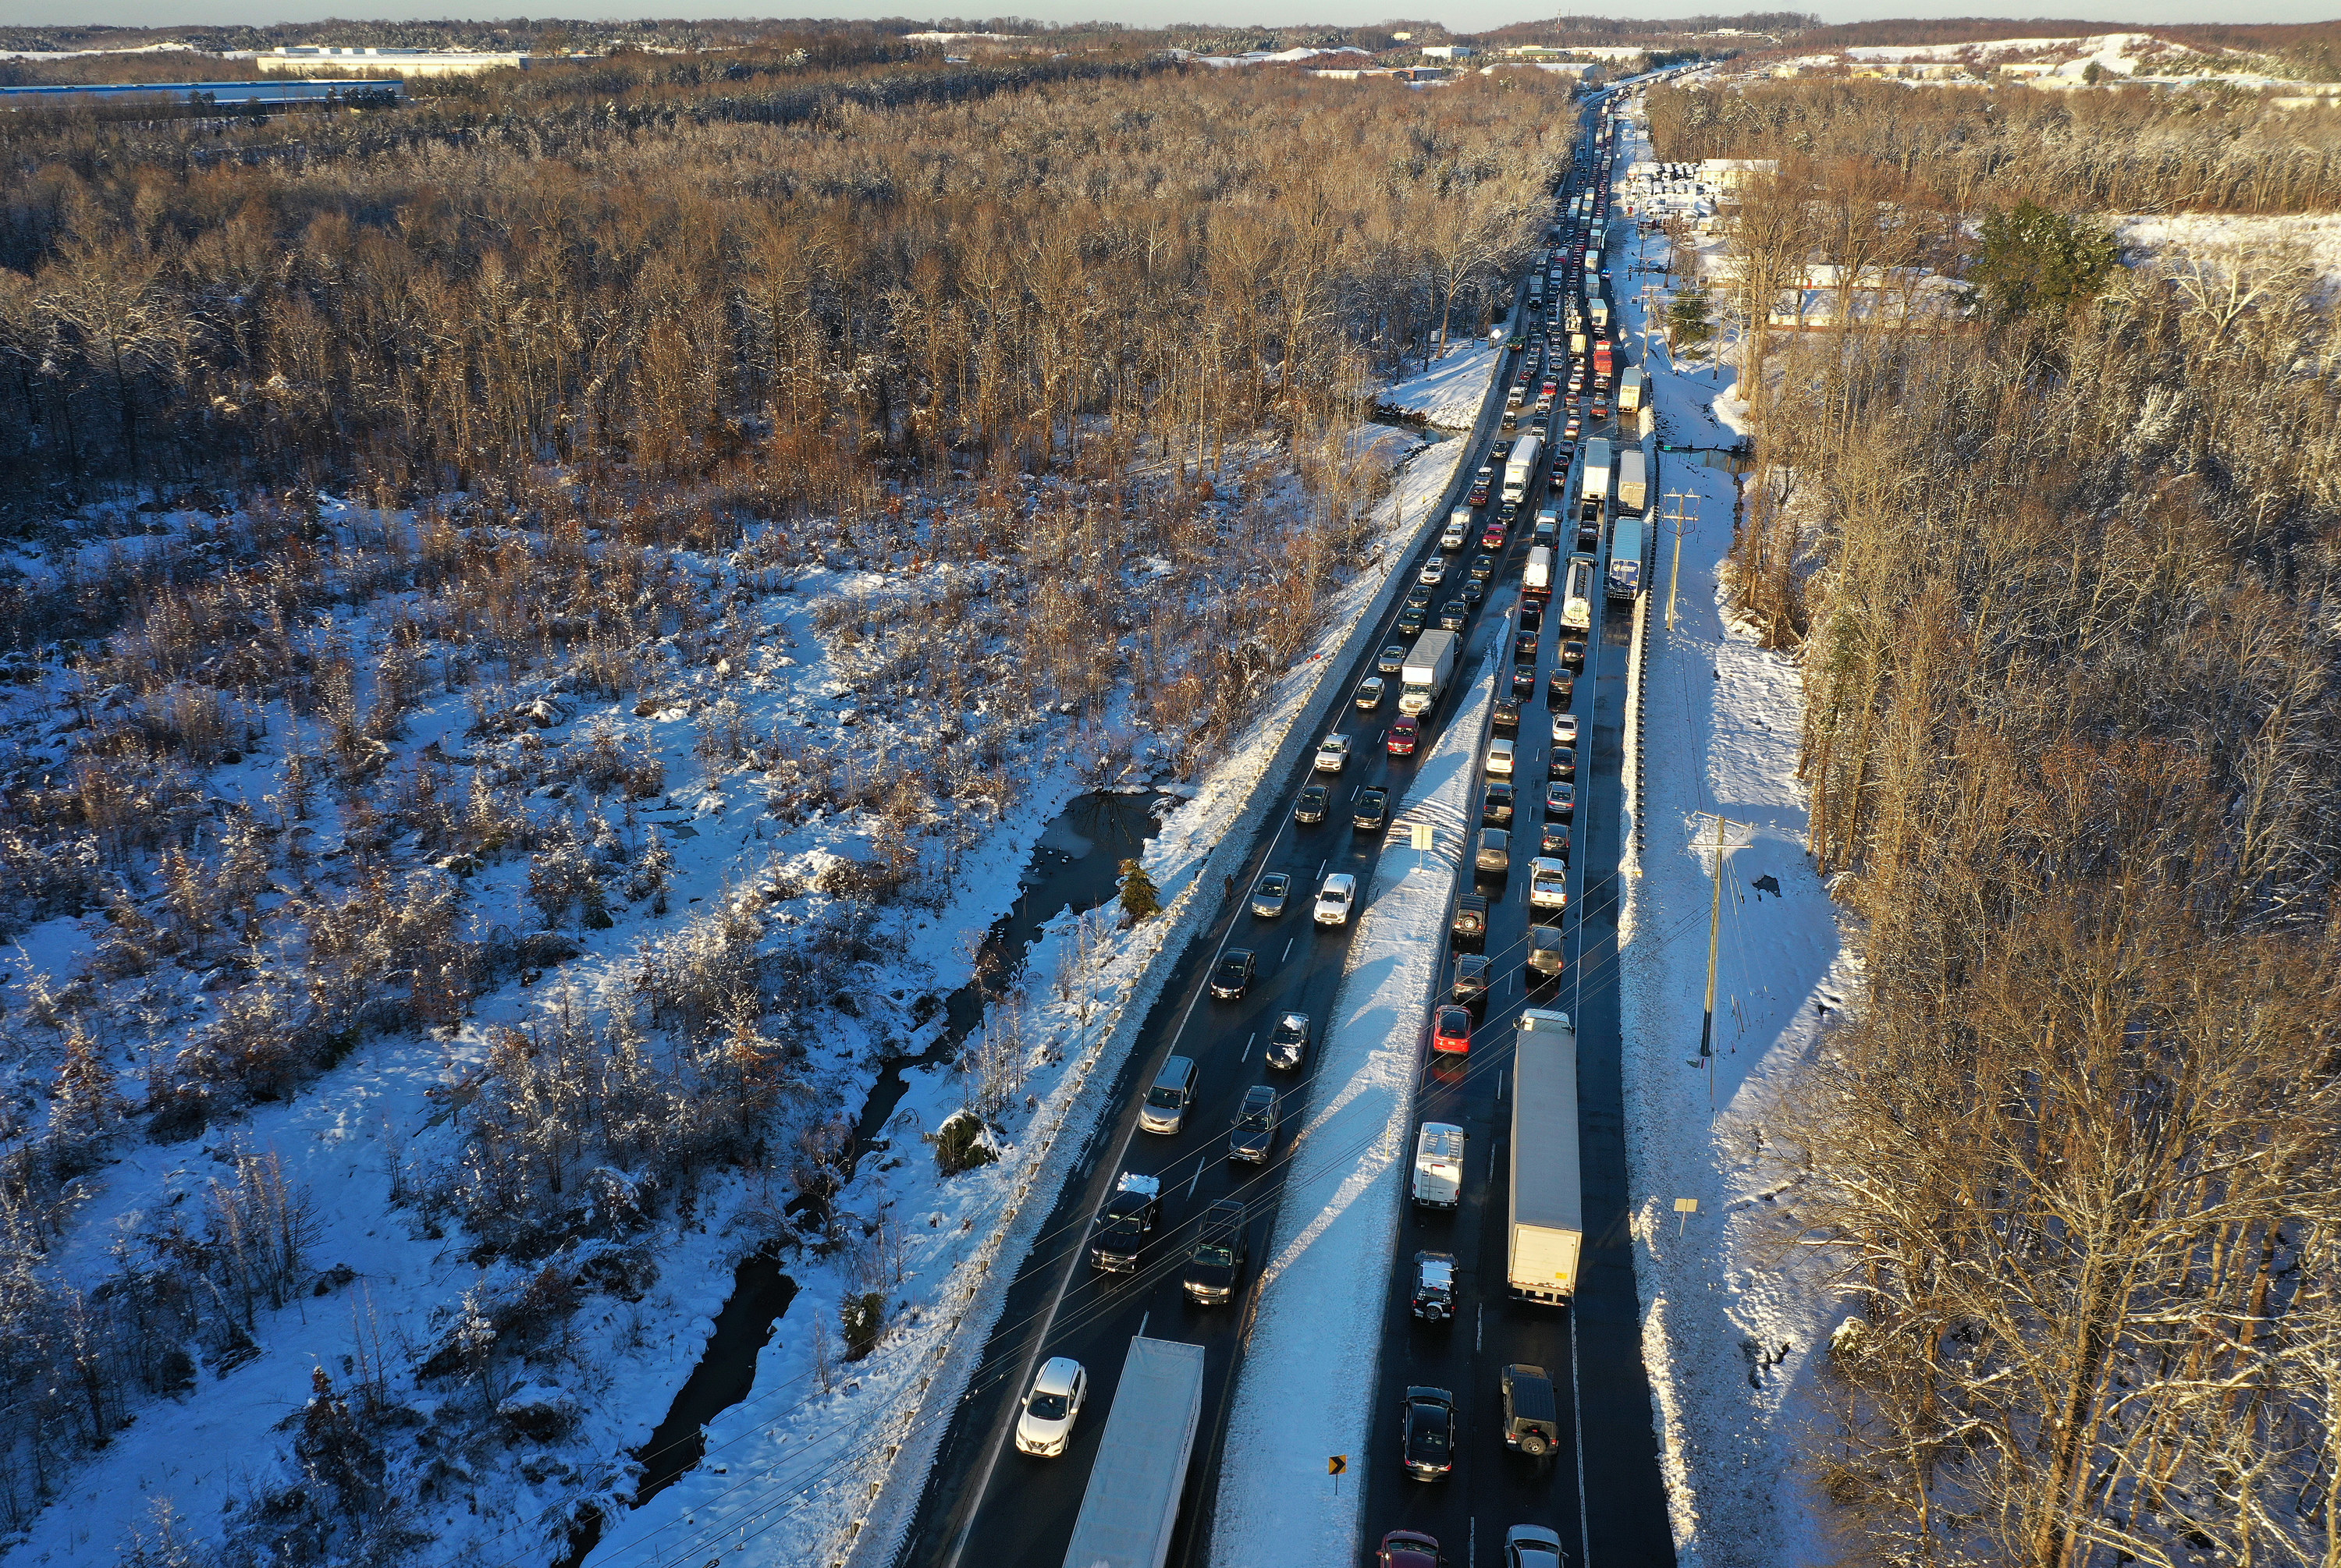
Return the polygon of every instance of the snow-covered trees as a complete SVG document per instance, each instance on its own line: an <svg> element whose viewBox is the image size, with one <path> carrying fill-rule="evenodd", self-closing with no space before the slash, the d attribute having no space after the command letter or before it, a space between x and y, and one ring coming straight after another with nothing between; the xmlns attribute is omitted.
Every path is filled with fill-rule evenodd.
<svg viewBox="0 0 2341 1568"><path fill-rule="evenodd" d="M1987 337L1907 338L1783 361L1785 417L1767 421L1765 455L1797 468L1796 505L1779 513L1812 620L1804 650L1812 851L1862 922L1866 993L1778 1129L1800 1236L1834 1248L1858 1315L1831 1354L1838 1440L1812 1450L1823 1481L1880 1563L2069 1567L2096 1561L2326 1563L2341 1535L2334 1473L2341 1289L2341 1094L2329 1069L2341 1000L2333 868L2341 862L2341 718L2332 590L2341 433L2331 385L2299 370L2334 351L2333 318L2282 258L2225 263L2265 278L2213 294L2252 302L2230 318L2158 273L2117 274L2097 307Z"/></svg>

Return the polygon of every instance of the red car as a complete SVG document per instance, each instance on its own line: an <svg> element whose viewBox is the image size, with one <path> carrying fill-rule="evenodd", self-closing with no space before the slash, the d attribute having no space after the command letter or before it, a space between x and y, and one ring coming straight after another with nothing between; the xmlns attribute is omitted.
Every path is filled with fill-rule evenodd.
<svg viewBox="0 0 2341 1568"><path fill-rule="evenodd" d="M1489 524L1484 530L1480 546L1483 551L1500 551L1503 548L1506 536L1506 527L1499 521Z"/></svg>
<svg viewBox="0 0 2341 1568"><path fill-rule="evenodd" d="M1420 735L1419 720L1410 715L1395 719L1389 731L1386 739L1386 751L1391 756L1410 756L1416 751Z"/></svg>
<svg viewBox="0 0 2341 1568"><path fill-rule="evenodd" d="M1457 1005L1437 1009L1430 1047L1436 1053L1449 1055L1466 1055L1469 1048L1471 1017L1467 1009Z"/></svg>
<svg viewBox="0 0 2341 1568"><path fill-rule="evenodd" d="M1424 1533L1409 1530L1393 1530L1382 1538L1376 1557L1380 1568L1447 1568L1447 1563L1435 1539Z"/></svg>

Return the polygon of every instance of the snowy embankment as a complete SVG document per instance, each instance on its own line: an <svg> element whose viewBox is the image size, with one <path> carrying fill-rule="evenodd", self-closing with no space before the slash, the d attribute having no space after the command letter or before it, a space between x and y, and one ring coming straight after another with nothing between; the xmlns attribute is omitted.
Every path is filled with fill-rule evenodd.
<svg viewBox="0 0 2341 1568"><path fill-rule="evenodd" d="M1384 547L1377 571L1361 576L1336 607L1318 644L1188 806L1172 815L1143 859L1165 901L1164 914L1144 928L1145 959L1122 975L1111 1024L1100 1027L1097 1046L1035 1119L1045 1136L1029 1140L1014 1165L986 1171L1001 1188L988 1243L945 1295L958 1308L933 1320L929 1333L885 1351L896 1370L894 1406L864 1428L864 1462L850 1478L822 1477L826 1491L807 1500L829 1516L828 1545L851 1544L853 1563L876 1565L892 1560L952 1413L974 1373L1015 1272L991 1263L1021 1256L1054 1206L1068 1161L1108 1107L1090 1085L1111 1083L1189 939L1218 917L1227 880L1247 863L1254 835L1277 796L1262 783L1287 774L1314 740L1347 687L1338 679L1361 652L1402 582L1386 566L1405 557L1433 525L1469 442L1451 438L1423 447L1404 465L1377 511ZM1477 392L1483 403L1493 382L1490 357ZM721 1492L721 1477L693 1477L702 1492ZM1031 972L1045 973L1051 956L1036 948ZM1372 440L1400 439L1396 432L1377 432ZM655 1563L655 1552L628 1561Z"/></svg>
<svg viewBox="0 0 2341 1568"><path fill-rule="evenodd" d="M463 1026L443 1036L370 1035L340 1069L285 1102L257 1106L200 1146L125 1140L101 1181L85 1183L79 1225L55 1255L70 1277L102 1278L107 1242L204 1196L239 1150L277 1160L288 1188L314 1196L307 1247L317 1282L255 1322L258 1354L207 1370L186 1398L154 1400L68 1476L6 1554L27 1564L108 1564L162 1502L200 1550L263 1488L289 1484L284 1423L303 1410L320 1368L343 1386L380 1366L401 1409L422 1419L444 1459L411 1502L437 1560L519 1564L547 1561L580 1500L598 1500L611 1515L594 1561L668 1559L729 1539L810 1562L834 1549L893 1460L931 1452L920 1387L965 1372L1010 1272L989 1267L1050 1206L1034 1181L1064 1131L1083 1131L1096 1109L1082 1086L1124 1050L1180 942L1210 910L1257 819L1256 783L1312 739L1344 662L1394 588L1378 567L1329 607L1329 630L1225 762L1190 791L1145 857L1170 912L1130 934L1090 927L1090 962L1067 968L1077 923L1061 919L1031 954L1021 1080L997 1165L946 1180L920 1138L963 1102L969 1086L951 1071L913 1072L884 1137L835 1198L842 1246L794 1250L783 1263L797 1294L757 1361L754 1393L709 1426L704 1464L638 1513L623 1511L639 1448L699 1356L742 1257L793 1229L775 1172L707 1175L684 1206L634 1236L628 1279L564 1321L558 1356L497 1352L490 1311L528 1285L533 1265L486 1263L402 1206L399 1191L461 1152L495 1029L537 1026L625 984L650 918L623 907L612 928L579 930L570 961L480 999ZM807 1080L834 1087L813 1114L852 1113L886 1056L925 1050L943 1027L910 1006L967 976L966 939L1012 904L1031 849L1090 771L1053 743L1027 757L1021 797L956 862L951 902L885 928L891 949L856 1004L805 1039ZM684 784L625 813L623 830L664 836L672 908L752 914L767 932L802 919L778 888L868 851L847 813L782 824L752 773L699 780L689 764L697 708L675 700L627 727ZM814 610L832 592L867 591L870 579L840 571L809 572L741 663L718 672L759 734L776 719L812 715L867 735L880 723L825 652ZM492 1399L512 1427L563 1432L513 1462L499 1434L474 1442L462 1400L410 1380L417 1360L475 1324L491 1345ZM1467 446L1369 426L1360 439L1399 471L1382 506L1389 542L1420 538ZM13 949L10 978L59 987L95 948L94 927L59 918L28 930ZM472 874L480 916L531 930L523 864L506 860ZM837 1340L840 1301L868 1290L887 1299L887 1330L872 1355L848 1365ZM463 746L464 699L450 695L408 716L413 747ZM266 760L246 760L214 787L257 799L276 787ZM165 1024L184 1024L203 997L191 976ZM566 710L553 739L603 716ZM340 527L362 509L327 500L326 522Z"/></svg>
<svg viewBox="0 0 2341 1568"><path fill-rule="evenodd" d="M1377 411L1390 417L1401 417L1440 429L1468 431L1477 426L1490 381L1507 349L1503 339L1492 342L1466 341L1419 373L1390 384L1377 402Z"/></svg>
<svg viewBox="0 0 2341 1568"><path fill-rule="evenodd" d="M1471 688L1412 780L1377 861L1330 1017L1255 1298L1255 1313L1230 1413L1212 1534L1214 1568L1355 1562L1361 1548L1362 1482L1336 1494L1324 1474L1324 1456L1364 1452L1402 1186L1424 1021L1441 972L1446 917L1471 826L1469 792L1499 669L1493 645ZM1410 824L1432 824L1437 848L1426 855L1410 849Z"/></svg>
<svg viewBox="0 0 2341 1568"><path fill-rule="evenodd" d="M1778 1255L1777 1217L1796 1196L1771 1189L1760 1163L1768 1107L1798 1087L1818 1047L1822 1014L1848 993L1852 964L1831 901L1804 850L1808 806L1796 773L1803 699L1796 663L1727 621L1720 571L1733 534L1734 481L1726 471L1668 454L1651 492L1689 491L1675 630L1664 626L1674 530L1660 527L1654 553L1641 745L1647 748L1644 849L1624 879L1621 989L1629 1165L1646 1362L1659 1407L1665 1472L1681 1568L1818 1563L1829 1555L1799 1472L1819 1353L1833 1325L1832 1293L1809 1252ZM1739 412L1716 372L1672 374L1655 343L1650 376L1661 439L1679 445L1723 445L1738 439ZM1699 1060L1717 819L1727 820L1712 1060ZM1628 331L1639 329L1639 303L1628 301ZM1696 1214L1677 1214L1682 1198L1697 1199Z"/></svg>

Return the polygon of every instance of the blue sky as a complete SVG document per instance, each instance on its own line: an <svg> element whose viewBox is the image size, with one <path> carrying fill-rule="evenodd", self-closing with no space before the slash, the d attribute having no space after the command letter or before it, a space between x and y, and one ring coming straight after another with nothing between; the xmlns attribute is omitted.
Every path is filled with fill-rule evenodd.
<svg viewBox="0 0 2341 1568"><path fill-rule="evenodd" d="M549 15L599 19L645 15L642 6L557 3L537 7L514 0L485 5L423 4L366 5L363 0L127 0L99 7L66 0L0 0L0 25L45 25L97 22L144 26L209 23L307 21L331 16L356 18L463 17ZM992 11L1064 22L1105 17L1142 26L1177 21L1222 22L1233 25L1259 24L1265 15L1284 25L1365 22L1376 16L1339 0L1301 0L1264 7L1208 0L1190 4L1055 5L1024 0ZM1886 17L1973 16L2100 16L2115 22L2167 23L2209 20L2201 0L2144 0L2111 6L2064 0L2029 5L1977 4L1976 0L1801 5L1832 22ZM904 4L756 6L661 5L655 15L702 17L807 13L862 17L934 15L929 8ZM1539 15L1499 0L1466 0L1446 6L1421 6L1401 0L1411 14L1434 16L1459 31L1480 30ZM2216 19L2228 23L2313 21L2334 15L2332 0L2316 6L2300 0L2274 0L2268 4L2220 8ZM1671 0L1659 5L1589 5L1569 9L1609 15L1677 16L1738 8ZM981 14L981 7L950 7L955 15Z"/></svg>

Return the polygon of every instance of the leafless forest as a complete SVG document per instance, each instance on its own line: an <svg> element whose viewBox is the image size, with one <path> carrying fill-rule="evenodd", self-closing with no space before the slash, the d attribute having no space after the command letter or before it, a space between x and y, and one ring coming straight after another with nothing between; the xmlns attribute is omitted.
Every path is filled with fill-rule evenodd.
<svg viewBox="0 0 2341 1568"><path fill-rule="evenodd" d="M1799 1238L1833 1246L1859 1308L1831 1347L1830 1421L1810 1453L1858 1558L1903 1564L2330 1563L2341 1550L2340 1090L2333 1073L2341 955L2335 683L2341 462L2332 303L2316 268L2280 249L2115 272L2092 299L1929 333L1808 333L1758 357L1763 457L1733 559L1742 611L1804 660L1812 852L1860 923L1868 994L1773 1150L1802 1189ZM1828 236L1857 212L1874 228L1940 223L1885 199L1916 185L1961 212L2036 196L2058 207L2287 211L2335 205L2333 121L2176 94L1976 94L1852 85L1658 95L1661 155L1793 154L1771 204L1801 209L1810 254L1904 242ZM1755 246L1789 219L1775 212L1741 237Z"/></svg>
<svg viewBox="0 0 2341 1568"><path fill-rule="evenodd" d="M835 1094L804 1079L803 1034L865 959L871 908L946 893L959 855L1012 800L1031 762L1080 743L1118 766L1133 741L1089 728L1109 701L1182 774L1215 758L1360 559L1365 485L1348 447L1372 384L1480 325L1569 144L1566 87L1517 77L1421 94L1114 59L972 67L787 39L722 61L648 55L466 84L403 111L247 123L14 114L0 129L0 475L14 562L0 588L6 676L23 698L0 751L0 921L85 915L103 936L71 983L8 999L0 1171L0 1519L21 1523L146 1400L188 1391L251 1354L258 1317L310 1288L310 1198L235 1130L254 1106L284 1103L378 1037L458 1026L483 994L530 980L615 917L649 920L622 1000L498 1034L448 1158L389 1152L396 1220L525 1280L463 1301L413 1370L450 1399L427 1434L396 1404L379 1342L314 1397L294 1444L307 1484L252 1498L229 1532L234 1561L389 1561L417 1542L413 1511L473 1485L464 1419L497 1429L505 1366L556 1353L581 1300L642 1290L644 1226L689 1206L704 1172L755 1166L816 1197L835 1179ZM689 782L756 790L780 829L828 812L864 825L871 851L810 887L759 878L692 912L667 907L671 847L640 814L684 781L646 728L689 716ZM800 576L826 568L878 584L810 612L862 727L752 717ZM92 1242L75 1217L126 1146L201 1136L234 1151L192 1203ZM414 715L453 700L467 721L417 745ZM258 759L265 785L223 793L218 771Z"/></svg>
<svg viewBox="0 0 2341 1568"><path fill-rule="evenodd" d="M1913 206L1967 214L2029 198L2061 211L2297 213L2341 208L2341 117L2328 112L2273 113L2249 95L2217 91L2062 93L1938 86L1918 94L1890 81L1790 81L1753 84L1744 90L1655 89L1649 95L1651 133L1667 158L1748 157L1808 161L1823 171L1827 190L1884 177L1908 184L1903 197Z"/></svg>

